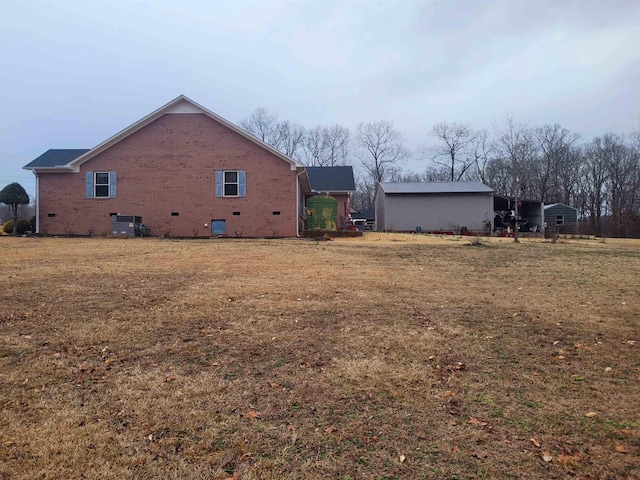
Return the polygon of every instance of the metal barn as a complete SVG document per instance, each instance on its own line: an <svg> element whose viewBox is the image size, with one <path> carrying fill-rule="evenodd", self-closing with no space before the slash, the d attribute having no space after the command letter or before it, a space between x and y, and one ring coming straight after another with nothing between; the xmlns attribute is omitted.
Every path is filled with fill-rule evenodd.
<svg viewBox="0 0 640 480"><path fill-rule="evenodd" d="M380 231L416 231L446 233L474 232L487 233L492 232L494 212L493 190L480 182L436 182L414 183L397 183L381 182L376 193L376 229Z"/></svg>

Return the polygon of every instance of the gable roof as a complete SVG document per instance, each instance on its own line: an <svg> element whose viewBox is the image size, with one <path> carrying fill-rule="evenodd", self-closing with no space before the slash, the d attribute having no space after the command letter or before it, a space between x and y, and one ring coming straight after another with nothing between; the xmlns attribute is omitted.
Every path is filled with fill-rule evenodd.
<svg viewBox="0 0 640 480"><path fill-rule="evenodd" d="M290 164L292 170L303 171L303 166L291 158L255 137L244 130L195 102L184 95L180 95L173 100L119 132L93 148L85 151L74 158L67 159L65 164L45 164L35 163L40 158L47 154L47 152L22 168L33 170L41 169L78 172L80 165L146 126L157 119L166 114L201 113L230 129ZM68 152L80 150L65 150Z"/></svg>
<svg viewBox="0 0 640 480"><path fill-rule="evenodd" d="M432 194L455 193L492 193L494 190L480 182L382 182L378 185L386 194Z"/></svg>
<svg viewBox="0 0 640 480"><path fill-rule="evenodd" d="M355 185L353 170L352 166L335 166L331 167L306 167L310 185L312 191L317 192L352 192L356 190Z"/></svg>
<svg viewBox="0 0 640 480"><path fill-rule="evenodd" d="M50 149L22 168L26 169L47 168L54 168L60 166L64 166L81 155L89 151L89 149Z"/></svg>
<svg viewBox="0 0 640 480"><path fill-rule="evenodd" d="M572 206L562 203L553 203L555 204L544 205L544 209L546 210L555 207L563 207L571 209L576 211L576 213L578 209Z"/></svg>

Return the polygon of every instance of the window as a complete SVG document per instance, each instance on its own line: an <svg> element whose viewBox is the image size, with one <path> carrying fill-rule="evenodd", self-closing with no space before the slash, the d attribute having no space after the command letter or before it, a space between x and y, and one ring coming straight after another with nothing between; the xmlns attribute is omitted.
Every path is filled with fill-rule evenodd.
<svg viewBox="0 0 640 480"><path fill-rule="evenodd" d="M564 216L562 215L557 215L556 218L556 225L559 226L564 225Z"/></svg>
<svg viewBox="0 0 640 480"><path fill-rule="evenodd" d="M216 171L216 178L215 193L216 197L246 197L246 171L240 170L230 170L228 171Z"/></svg>
<svg viewBox="0 0 640 480"><path fill-rule="evenodd" d="M238 196L238 171L224 171L224 196Z"/></svg>
<svg viewBox="0 0 640 480"><path fill-rule="evenodd" d="M95 172L94 175L95 175L94 188L95 189L94 196L95 198L104 197L109 197L109 172Z"/></svg>
<svg viewBox="0 0 640 480"><path fill-rule="evenodd" d="M86 198L116 198L117 186L116 184L117 180L116 172L112 171L108 172L96 172L88 171L86 174Z"/></svg>

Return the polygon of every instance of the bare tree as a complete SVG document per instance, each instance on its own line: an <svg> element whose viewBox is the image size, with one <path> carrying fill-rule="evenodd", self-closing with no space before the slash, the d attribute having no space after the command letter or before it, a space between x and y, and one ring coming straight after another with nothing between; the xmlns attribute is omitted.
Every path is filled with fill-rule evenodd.
<svg viewBox="0 0 640 480"><path fill-rule="evenodd" d="M606 187L608 212L611 216L611 228L614 235L619 237L628 235L628 226L633 210L634 199L640 173L633 150L625 137L609 133L602 136L601 145L605 160L607 172Z"/></svg>
<svg viewBox="0 0 640 480"><path fill-rule="evenodd" d="M605 184L607 179L606 154L600 138L596 138L584 148L584 162L582 170L581 180L585 206L589 216L593 232L599 235L602 233L602 221L604 202L606 196L605 189Z"/></svg>
<svg viewBox="0 0 640 480"><path fill-rule="evenodd" d="M257 138L290 157L298 160L300 160L306 134L305 129L301 125L288 121L279 121L277 114L270 112L265 106L257 109L248 117L240 121L239 124L243 129Z"/></svg>
<svg viewBox="0 0 640 480"><path fill-rule="evenodd" d="M544 125L540 127L536 127L533 131L540 150L540 154L537 158L537 163L534 174L537 184L537 188L538 198L544 202L556 201L559 195L558 180L559 173L563 169L570 159L571 148L575 145L580 136L573 133L557 124L552 125Z"/></svg>
<svg viewBox="0 0 640 480"><path fill-rule="evenodd" d="M350 134L348 129L336 124L328 126L318 125L312 129L307 131L304 142L304 159L306 164L310 166L328 166L345 165L349 154Z"/></svg>
<svg viewBox="0 0 640 480"><path fill-rule="evenodd" d="M391 121L380 120L368 123L360 123L357 128L356 144L359 148L356 154L368 177L373 180L377 189L377 184L385 180L389 176L390 171L409 156L409 150L404 146L402 134L394 128Z"/></svg>
<svg viewBox="0 0 640 480"><path fill-rule="evenodd" d="M364 210L371 210L375 208L375 200L377 184L368 173L363 174L359 172L356 179L356 191L352 199L352 202L355 207Z"/></svg>
<svg viewBox="0 0 640 480"><path fill-rule="evenodd" d="M430 135L437 139L438 144L430 147L423 147L421 150L422 156L429 159L435 164L444 167L448 169L450 181L460 181L465 174L474 164L474 159L471 153L471 146L475 140L476 134L467 124L441 122L434 125L431 130Z"/></svg>
<svg viewBox="0 0 640 480"><path fill-rule="evenodd" d="M471 154L473 159L473 163L476 167L475 172L475 177L483 183L487 184L487 167L494 154L496 149L494 141L490 137L486 130L481 130L476 133L470 147Z"/></svg>
<svg viewBox="0 0 640 480"><path fill-rule="evenodd" d="M297 123L293 123L289 121L282 121L277 123L278 137L278 141L277 145L272 145L275 147L286 155L297 160L302 160L302 151L306 135L306 131L304 127Z"/></svg>
<svg viewBox="0 0 640 480"><path fill-rule="evenodd" d="M509 167L512 181L510 188L502 193L513 196L534 198L538 195L534 190L533 173L538 153L537 146L532 130L525 124L517 122L509 115L504 118L502 126L496 126L496 148L498 156L505 163L504 167Z"/></svg>
<svg viewBox="0 0 640 480"><path fill-rule="evenodd" d="M552 199L553 202L558 202L577 207L578 205L580 174L582 166L584 160L581 146L572 146L564 156L556 174L556 191L555 195Z"/></svg>
<svg viewBox="0 0 640 480"><path fill-rule="evenodd" d="M277 149L280 142L280 132L278 126L278 118L277 114L271 112L265 107L259 107L250 116L240 121L239 125L246 131L262 141Z"/></svg>

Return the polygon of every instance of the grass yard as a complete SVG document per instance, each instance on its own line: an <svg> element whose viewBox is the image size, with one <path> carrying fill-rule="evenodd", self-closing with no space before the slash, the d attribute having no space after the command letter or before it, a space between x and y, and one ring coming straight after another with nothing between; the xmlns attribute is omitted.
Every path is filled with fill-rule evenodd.
<svg viewBox="0 0 640 480"><path fill-rule="evenodd" d="M487 240L480 246L470 246L469 238L368 234L363 238L317 242L309 240L189 240L84 238L0 238L0 478L5 479L377 479L609 479L640 479L640 241L596 241Z"/></svg>

